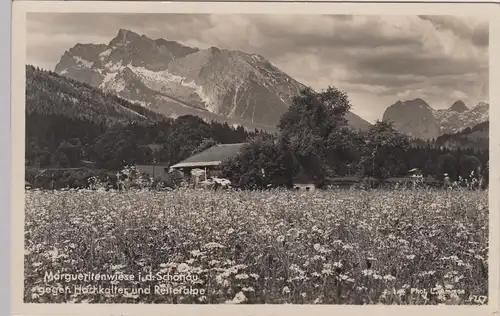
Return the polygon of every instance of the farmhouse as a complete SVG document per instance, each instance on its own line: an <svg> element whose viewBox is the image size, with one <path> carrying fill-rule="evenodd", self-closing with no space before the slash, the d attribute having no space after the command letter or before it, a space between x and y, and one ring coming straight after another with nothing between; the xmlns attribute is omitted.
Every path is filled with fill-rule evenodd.
<svg viewBox="0 0 500 316"><path fill-rule="evenodd" d="M198 169L203 170L206 176L209 177L216 174L221 163L238 155L245 143L236 143L232 144L219 144L212 147L190 157L170 167L173 169L181 171L186 175L190 175L192 170Z"/></svg>

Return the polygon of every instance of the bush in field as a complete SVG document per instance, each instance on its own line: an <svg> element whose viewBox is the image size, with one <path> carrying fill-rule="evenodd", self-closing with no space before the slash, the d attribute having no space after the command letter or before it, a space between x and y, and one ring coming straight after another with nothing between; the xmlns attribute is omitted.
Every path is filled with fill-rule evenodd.
<svg viewBox="0 0 500 316"><path fill-rule="evenodd" d="M257 191L211 191L184 189L159 192L144 190L122 191L26 191L25 238L25 281L24 298L26 302L158 303L259 303L350 304L470 304L469 295L488 295L488 196L486 191L472 191L458 188L451 190L422 189L412 190L331 190L299 193L279 190ZM203 295L168 295L131 292L127 295L80 294L55 295L37 290L41 287L75 285L79 281L44 281L44 274L51 271L64 273L135 274L159 273L163 275L181 273L192 277L192 281L143 281L97 282L102 285L134 288L179 286L206 291Z"/></svg>

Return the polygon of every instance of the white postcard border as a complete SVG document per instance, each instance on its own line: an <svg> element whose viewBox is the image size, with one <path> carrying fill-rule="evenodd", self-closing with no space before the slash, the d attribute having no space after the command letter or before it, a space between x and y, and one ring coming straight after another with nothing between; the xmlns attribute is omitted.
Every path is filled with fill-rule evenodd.
<svg viewBox="0 0 500 316"><path fill-rule="evenodd" d="M276 3L172 2L62 1L15 1L13 5L12 20L11 127L11 215L11 273L12 315L82 315L97 316L120 315L197 315L201 314L228 315L238 314L253 315L275 315L280 314L295 315L345 313L351 315L381 314L386 315L415 314L441 315L446 312L455 315L493 315L498 311L500 250L499 220L500 201L498 194L500 187L500 143L499 139L500 131L500 95L496 87L500 86L500 42L500 6L494 4L434 3ZM490 184L489 193L490 227L489 242L490 246L489 261L489 305L482 306L395 306L305 305L174 305L152 304L53 304L23 304L24 264L24 180L25 96L26 22L26 12L49 12L164 13L234 13L339 14L380 15L413 15L422 14L445 15L480 15L490 17L490 40L489 44L490 72L490 125L490 162Z"/></svg>

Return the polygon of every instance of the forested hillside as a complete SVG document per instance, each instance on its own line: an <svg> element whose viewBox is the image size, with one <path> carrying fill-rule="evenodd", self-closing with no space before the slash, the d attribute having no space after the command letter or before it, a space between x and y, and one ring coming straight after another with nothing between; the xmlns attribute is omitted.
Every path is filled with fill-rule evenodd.
<svg viewBox="0 0 500 316"><path fill-rule="evenodd" d="M163 120L163 116L139 105L120 98L113 94L105 93L99 89L94 88L84 83L61 76L54 72L42 70L31 66L26 66L26 114L38 113L47 116L62 116L76 120L88 121L97 124L102 124L111 125L119 123L127 123L135 121L150 122Z"/></svg>
<svg viewBox="0 0 500 316"><path fill-rule="evenodd" d="M471 128L466 128L459 132L455 133L445 134L441 136L436 139L436 145L441 147L442 146L449 148L464 148L485 149L489 149L489 121L487 121L482 123L478 124Z"/></svg>
<svg viewBox="0 0 500 316"><path fill-rule="evenodd" d="M125 164L161 162L169 164L177 162L191 155L191 152L203 143L221 143L242 142L255 133L250 133L242 127L233 128L226 124L214 122L208 123L195 116L182 116L176 119L166 118L148 109L74 80L46 71L27 66L26 71L26 162L28 166L51 167L78 167L82 165L82 160L89 160L96 163L97 168L120 170Z"/></svg>

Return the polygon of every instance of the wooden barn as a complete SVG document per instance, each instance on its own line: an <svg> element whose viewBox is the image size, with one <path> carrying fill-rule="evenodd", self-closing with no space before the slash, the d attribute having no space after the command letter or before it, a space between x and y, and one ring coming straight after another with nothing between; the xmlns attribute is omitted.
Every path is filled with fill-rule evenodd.
<svg viewBox="0 0 500 316"><path fill-rule="evenodd" d="M219 144L212 147L190 157L170 167L173 169L181 171L186 175L190 175L193 170L199 169L204 171L206 177L210 177L216 175L220 165L225 161L234 157L239 154L245 143L235 143L231 144Z"/></svg>

